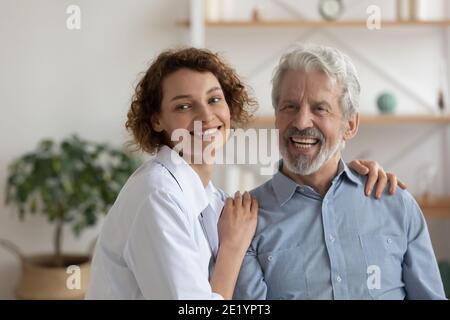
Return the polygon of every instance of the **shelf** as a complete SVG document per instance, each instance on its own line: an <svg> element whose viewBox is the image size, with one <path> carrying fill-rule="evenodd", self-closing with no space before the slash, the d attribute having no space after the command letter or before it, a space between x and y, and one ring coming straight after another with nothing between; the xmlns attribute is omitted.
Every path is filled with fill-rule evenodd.
<svg viewBox="0 0 450 320"><path fill-rule="evenodd" d="M435 115L375 115L371 116L367 115L361 117L361 123L366 124L423 124L427 123L432 124L450 124L450 116L448 115L443 116Z"/></svg>
<svg viewBox="0 0 450 320"><path fill-rule="evenodd" d="M422 210L424 215L428 218L450 218L450 197L444 197L436 198L428 198L426 199L422 198L416 198L418 203Z"/></svg>
<svg viewBox="0 0 450 320"><path fill-rule="evenodd" d="M345 20L340 21L304 20L267 20L263 21L237 20L228 20L226 21L205 21L205 26L209 28L234 27L258 28L262 27L277 28L295 27L296 28L368 28L365 20ZM426 21L414 20L409 20L407 21L381 21L381 27L396 27L419 26L442 27L450 26L450 20L430 20ZM187 27L191 24L187 21L179 21L176 25Z"/></svg>
<svg viewBox="0 0 450 320"><path fill-rule="evenodd" d="M450 115L441 116L435 115L362 115L361 118L361 124L428 124L450 124ZM260 116L255 118L250 124L250 126L257 127L273 127L275 121L273 116Z"/></svg>

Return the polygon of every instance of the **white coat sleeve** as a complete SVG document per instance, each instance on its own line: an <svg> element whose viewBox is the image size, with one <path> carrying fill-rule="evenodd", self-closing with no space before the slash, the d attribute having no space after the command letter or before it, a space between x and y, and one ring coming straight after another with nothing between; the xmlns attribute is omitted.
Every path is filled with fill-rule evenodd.
<svg viewBox="0 0 450 320"><path fill-rule="evenodd" d="M158 190L149 195L140 207L130 231L130 236L124 249L124 257L135 277L142 294L147 299L223 299L219 294L213 293L208 280L208 271L202 264L202 258L193 231L195 227L189 217L189 213L183 211L177 203L174 194Z"/></svg>

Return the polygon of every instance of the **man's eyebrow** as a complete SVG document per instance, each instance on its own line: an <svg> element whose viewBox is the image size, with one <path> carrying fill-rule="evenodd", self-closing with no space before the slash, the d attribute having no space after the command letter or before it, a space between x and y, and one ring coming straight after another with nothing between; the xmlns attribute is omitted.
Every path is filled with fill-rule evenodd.
<svg viewBox="0 0 450 320"><path fill-rule="evenodd" d="M183 95L179 95L175 96L169 100L172 101L182 99L188 98L192 98L192 95L186 94L181 94ZM222 90L221 87L220 87L217 86L210 89L206 92L208 94L214 91L219 90L221 91Z"/></svg>
<svg viewBox="0 0 450 320"><path fill-rule="evenodd" d="M283 103L290 103L294 104L299 103L294 99L284 99L280 102Z"/></svg>
<svg viewBox="0 0 450 320"><path fill-rule="evenodd" d="M314 105L327 105L325 106L330 107L330 105L327 101L323 100L319 101L315 101L311 104Z"/></svg>

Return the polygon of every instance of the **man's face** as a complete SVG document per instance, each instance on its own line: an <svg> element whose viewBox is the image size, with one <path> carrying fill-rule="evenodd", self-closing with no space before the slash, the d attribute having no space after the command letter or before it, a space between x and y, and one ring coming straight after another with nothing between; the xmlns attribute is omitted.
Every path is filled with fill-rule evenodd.
<svg viewBox="0 0 450 320"><path fill-rule="evenodd" d="M340 151L344 146L346 123L340 105L340 100L343 88L338 84L332 84L325 73L317 71L306 72L302 70L289 70L285 74L280 84L280 94L276 111L276 126L279 130L280 136L280 149L285 165L289 171L304 176L309 175L317 171L336 154L340 155Z"/></svg>

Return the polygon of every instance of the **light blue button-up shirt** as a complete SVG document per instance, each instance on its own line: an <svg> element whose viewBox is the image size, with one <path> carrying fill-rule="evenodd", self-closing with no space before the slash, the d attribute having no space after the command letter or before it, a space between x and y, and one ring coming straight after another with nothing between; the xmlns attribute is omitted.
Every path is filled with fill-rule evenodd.
<svg viewBox="0 0 450 320"><path fill-rule="evenodd" d="M259 201L260 209L256 234L243 262L234 296L237 299L445 299L444 290L424 217L411 194L403 190L397 190L395 195L384 194L380 200L364 196L365 177L355 174L341 160L338 172L324 198L307 185L299 185L279 171L273 178L251 192Z"/></svg>

